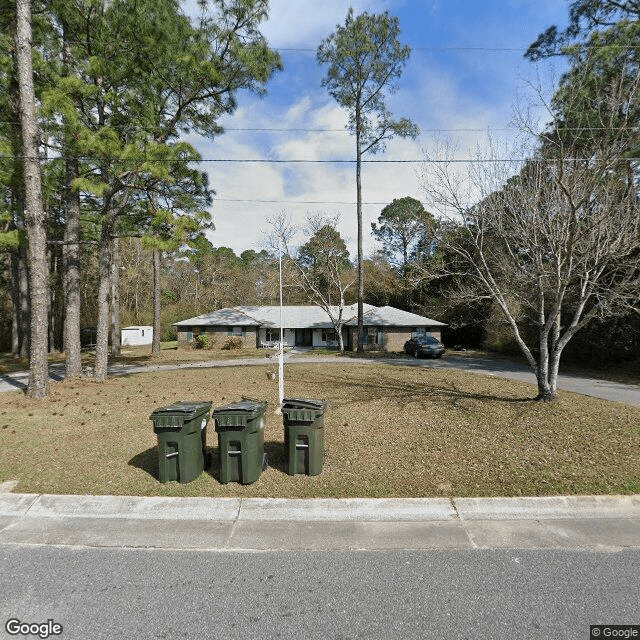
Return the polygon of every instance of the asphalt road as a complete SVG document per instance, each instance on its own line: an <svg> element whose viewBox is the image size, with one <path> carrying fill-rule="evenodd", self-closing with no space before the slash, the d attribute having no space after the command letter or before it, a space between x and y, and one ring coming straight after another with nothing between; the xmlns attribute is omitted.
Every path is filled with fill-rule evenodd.
<svg viewBox="0 0 640 640"><path fill-rule="evenodd" d="M53 621L61 626L64 640L215 638L225 639L368 639L538 639L588 640L591 624L639 624L640 578L640 550L601 552L542 550L508 550L461 552L282 552L246 553L0 546L1 569L0 582L3 639L11 637L4 628L10 618L30 623Z"/></svg>
<svg viewBox="0 0 640 640"><path fill-rule="evenodd" d="M496 376L525 382L535 385L535 376L528 367L519 364L487 358L465 357L449 353L439 360L431 360L408 358L378 358L374 360L366 358L361 359L350 357L304 357L304 353L294 350L286 355L287 366L299 364L350 363L385 363L395 366L413 366L427 368L445 368ZM640 385L630 385L570 375L559 375L558 388L564 390L640 407ZM109 368L109 375L116 376L162 370L175 370L183 368L200 368L238 366L274 366L274 360L270 358L261 359L243 359L223 361L209 361L177 365L165 364L142 366L116 365ZM28 372L17 372L0 376L0 392L25 390L28 382ZM64 376L64 365L55 365L50 368L50 376L52 380L62 380Z"/></svg>

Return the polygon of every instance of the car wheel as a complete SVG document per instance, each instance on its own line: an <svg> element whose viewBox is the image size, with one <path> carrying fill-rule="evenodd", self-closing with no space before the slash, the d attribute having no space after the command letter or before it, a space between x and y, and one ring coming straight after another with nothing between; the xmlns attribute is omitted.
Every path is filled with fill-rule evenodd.
<svg viewBox="0 0 640 640"><path fill-rule="evenodd" d="M440 353L435 356L435 357L439 359L440 358L441 358L443 354L441 353Z"/></svg>
<svg viewBox="0 0 640 640"><path fill-rule="evenodd" d="M420 356L420 350L416 348L413 354L415 358L419 358Z"/></svg>

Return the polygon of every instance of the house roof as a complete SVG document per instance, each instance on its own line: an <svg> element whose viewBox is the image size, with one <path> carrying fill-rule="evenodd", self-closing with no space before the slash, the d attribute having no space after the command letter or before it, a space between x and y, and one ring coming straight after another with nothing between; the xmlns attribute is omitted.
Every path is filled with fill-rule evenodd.
<svg viewBox="0 0 640 640"><path fill-rule="evenodd" d="M425 317L402 310L389 306L379 308L375 307L364 313L364 324L370 326L395 326L400 327L423 326L446 326L444 323ZM357 324L357 318L348 321L347 325L353 325Z"/></svg>
<svg viewBox="0 0 640 640"><path fill-rule="evenodd" d="M174 326L247 326L280 328L280 306L239 306L232 308L227 308L174 323ZM365 326L398 326L402 327L425 326L445 326L444 323L388 306L381 307L365 304L363 306ZM329 316L320 306L283 306L282 311L284 328L334 328ZM357 304L345 306L343 313L343 321L346 326L355 326L357 322ZM333 307L337 316L339 308Z"/></svg>
<svg viewBox="0 0 640 640"><path fill-rule="evenodd" d="M328 314L320 306L314 305L306 306L283 306L282 310L283 328L333 328L333 324ZM247 315L259 321L263 327L280 328L280 306L262 306L260 307L237 307ZM357 314L357 305L346 305L343 310L343 319L345 323ZM336 317L339 312L339 307L332 307L332 312ZM365 305L365 312L376 308L371 305Z"/></svg>
<svg viewBox="0 0 640 640"><path fill-rule="evenodd" d="M181 321L173 324L175 326L261 326L261 322L245 314L238 308L226 308Z"/></svg>

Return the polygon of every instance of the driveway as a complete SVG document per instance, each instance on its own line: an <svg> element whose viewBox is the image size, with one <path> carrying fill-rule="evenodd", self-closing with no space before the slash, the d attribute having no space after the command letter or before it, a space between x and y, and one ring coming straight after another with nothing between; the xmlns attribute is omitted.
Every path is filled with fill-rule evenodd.
<svg viewBox="0 0 640 640"><path fill-rule="evenodd" d="M294 349L285 354L285 365L338 363L353 364L385 363L394 366L409 366L425 368L443 368L494 376L525 382L536 385L535 376L527 366L517 363L486 358L449 354L438 360L416 359L408 357L394 358L368 358L323 356L307 356L307 350ZM558 380L558 389L640 407L640 385L625 384L567 374L560 374ZM186 368L206 368L236 366L277 366L277 358L274 353L272 357L177 364L163 364L142 366L124 365L114 365L109 367L108 374L114 376ZM28 372L17 372L0 376L0 392L25 390L28 382ZM64 365L53 365L50 369L50 379L55 380L64 380Z"/></svg>

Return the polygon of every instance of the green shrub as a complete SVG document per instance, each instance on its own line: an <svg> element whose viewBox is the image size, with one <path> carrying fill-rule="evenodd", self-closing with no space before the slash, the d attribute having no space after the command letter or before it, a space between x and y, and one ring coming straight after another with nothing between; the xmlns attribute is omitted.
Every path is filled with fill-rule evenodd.
<svg viewBox="0 0 640 640"><path fill-rule="evenodd" d="M201 334L194 337L194 347L197 349L210 349L212 345L211 339L205 334Z"/></svg>
<svg viewBox="0 0 640 640"><path fill-rule="evenodd" d="M243 341L241 337L236 336L228 337L221 349L228 350L237 350L242 349L243 345Z"/></svg>
<svg viewBox="0 0 640 640"><path fill-rule="evenodd" d="M163 341L166 342L172 342L177 340L178 338L177 332L171 327L167 329L166 329L163 336Z"/></svg>

